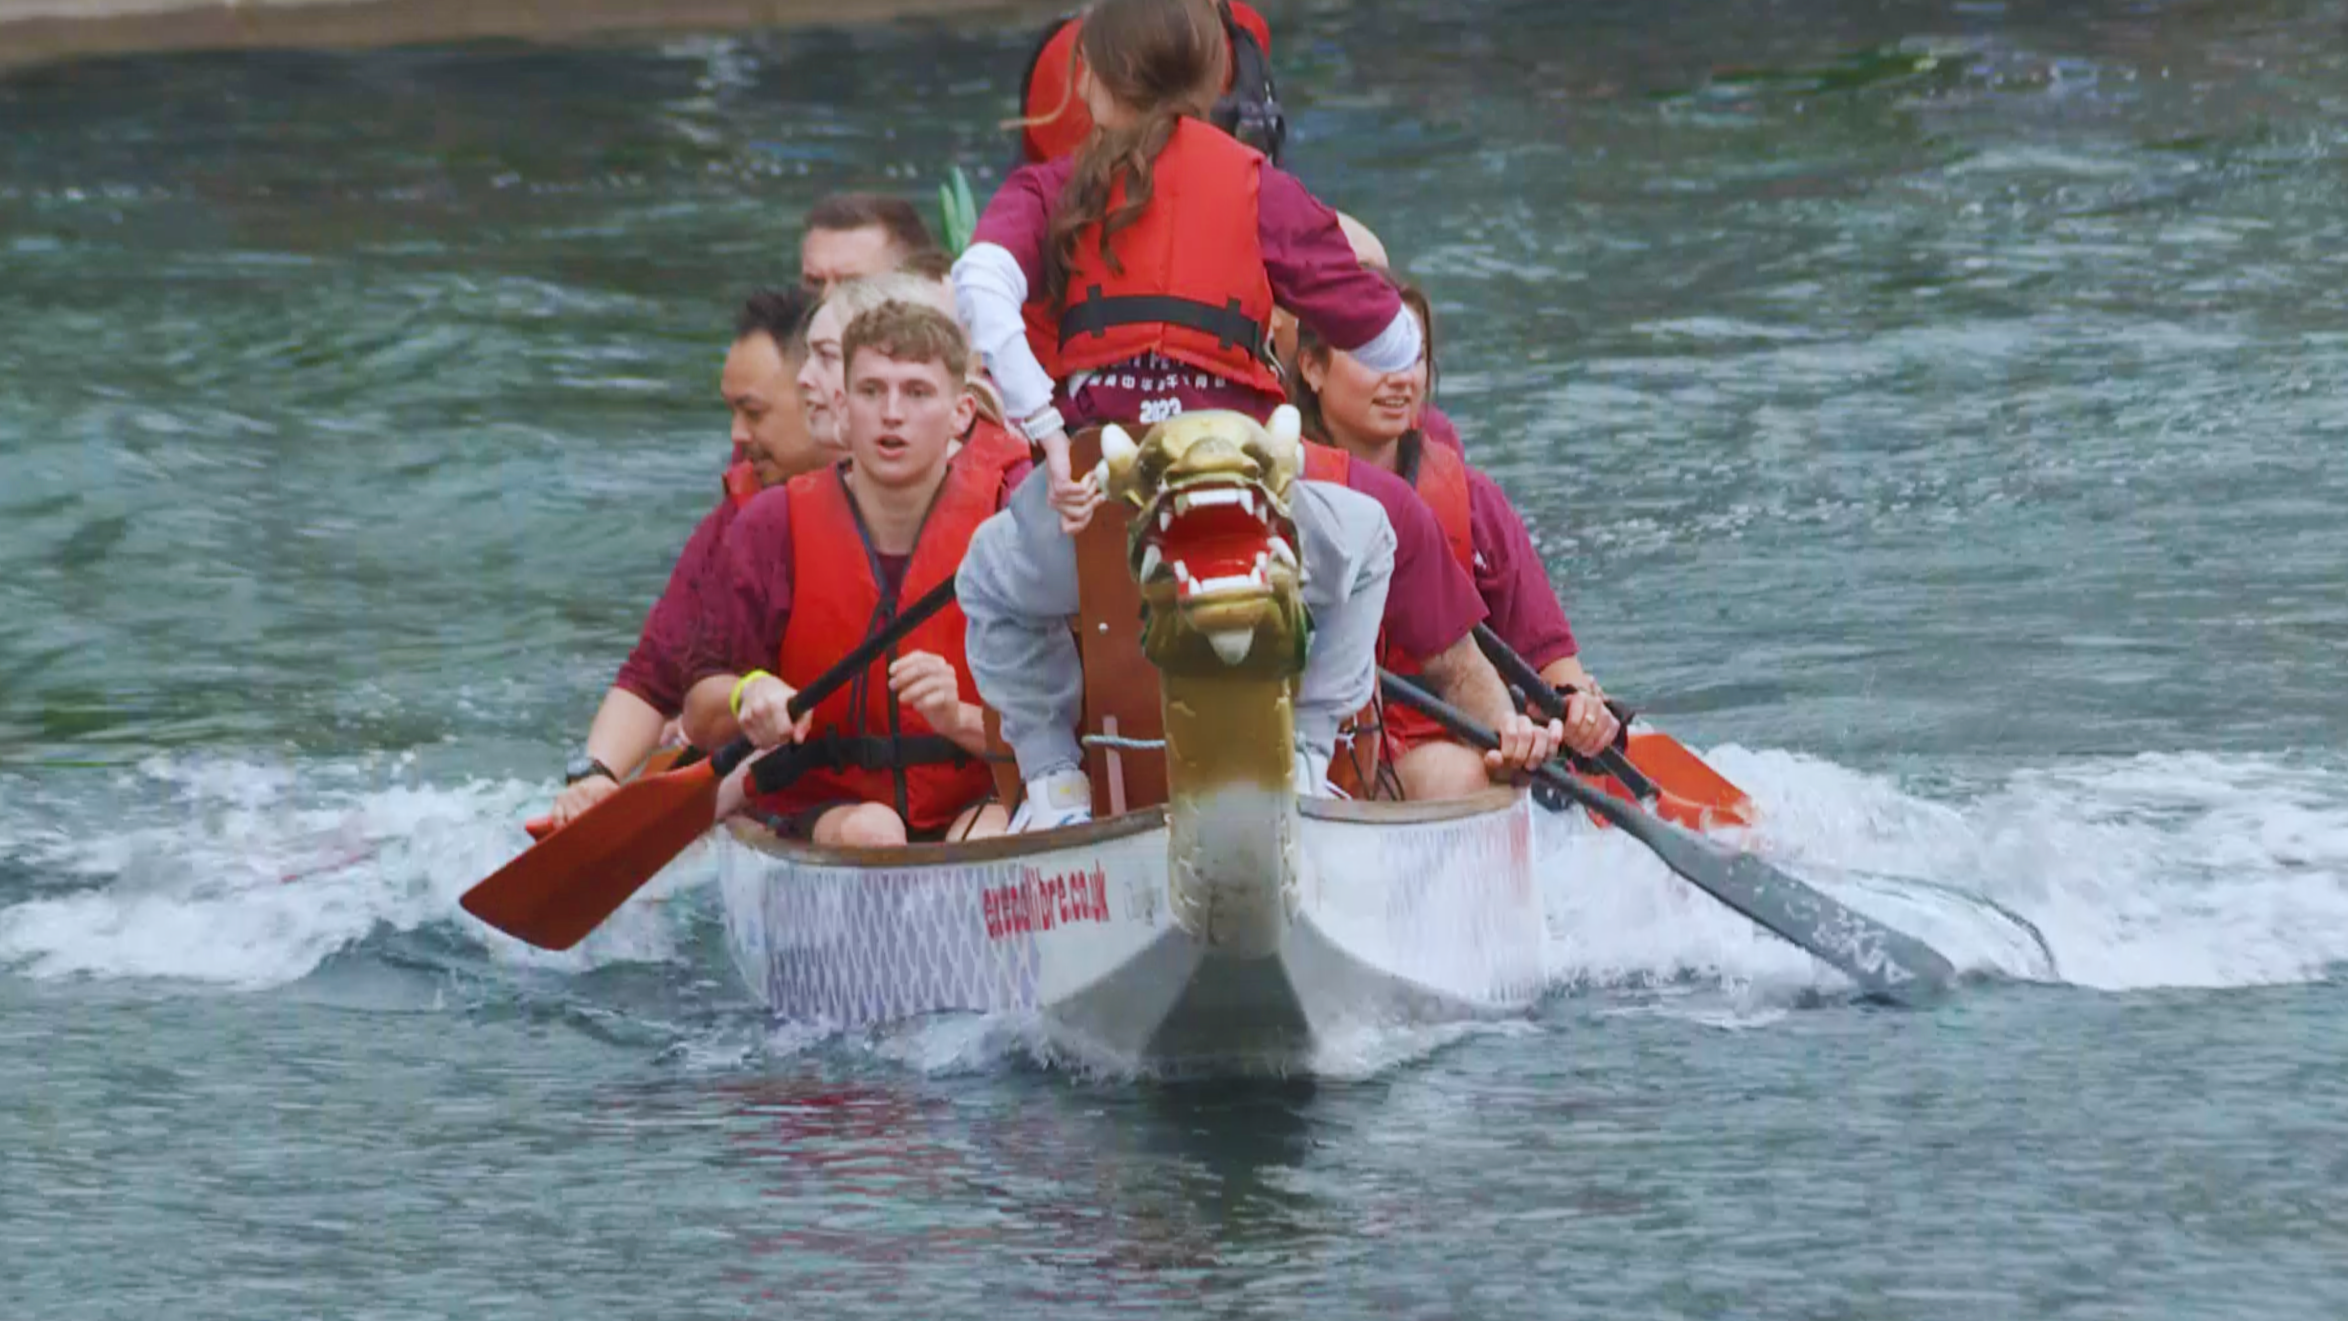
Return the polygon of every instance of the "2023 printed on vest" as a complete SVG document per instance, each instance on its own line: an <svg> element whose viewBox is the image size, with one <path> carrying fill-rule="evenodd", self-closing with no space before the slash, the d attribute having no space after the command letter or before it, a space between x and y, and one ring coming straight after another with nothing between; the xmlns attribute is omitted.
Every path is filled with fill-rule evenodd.
<svg viewBox="0 0 2348 1321"><path fill-rule="evenodd" d="M725 463L718 373L739 296L795 277L796 217L823 192L879 186L926 199L956 162L984 195L1011 154L1001 131L1032 34L1023 19L371 51L128 56L0 72L0 1153L0 1314L11 1318L662 1315L1224 1315L2335 1318L2348 1311L2348 1103L2336 969L2348 950L2347 532L2347 151L2336 5L1811 3L1789 6L1366 3L1273 11L1292 166L1318 194L1364 218L1439 306L1443 404L1529 520L1597 675L1755 795L1767 857L1944 950L1973 977L1936 1009L1883 1009L1677 880L1620 834L1552 818L1539 833L1553 988L1528 1021L1335 1042L1303 1077L1202 1081L1136 1076L1057 1057L1031 1022L954 1017L853 1034L768 1018L729 961L709 851L690 853L579 949L536 954L470 921L455 897L518 851Z"/></svg>

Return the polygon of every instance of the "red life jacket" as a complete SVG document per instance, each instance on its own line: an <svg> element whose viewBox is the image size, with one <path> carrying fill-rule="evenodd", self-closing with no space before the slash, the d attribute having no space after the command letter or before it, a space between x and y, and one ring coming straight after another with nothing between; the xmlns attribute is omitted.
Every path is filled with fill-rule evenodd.
<svg viewBox="0 0 2348 1321"><path fill-rule="evenodd" d="M1014 435L1005 427L982 415L977 418L954 462L976 469L982 467L994 472L998 484L1010 470L1031 457L1030 445L1024 438Z"/></svg>
<svg viewBox="0 0 2348 1321"><path fill-rule="evenodd" d="M748 505L764 489L752 464L746 458L732 463L724 472L722 482L725 497L737 512Z"/></svg>
<svg viewBox="0 0 2348 1321"><path fill-rule="evenodd" d="M1414 489L1432 510L1456 561L1474 579L1475 555L1467 465L1456 451L1422 440L1417 444L1418 458Z"/></svg>
<svg viewBox="0 0 2348 1321"><path fill-rule="evenodd" d="M1076 93L1073 79L1081 21L1073 15L1052 20L1030 59L1020 89L1024 124L1020 141L1026 162L1040 163L1070 154L1082 146L1094 126L1087 106ZM1271 43L1269 25L1261 13L1240 0L1233 0L1221 8L1231 49L1225 91L1227 100L1238 99L1259 107L1253 118L1280 114L1269 70ZM1230 113L1233 124L1218 124L1227 128L1243 121L1235 105ZM1275 139L1284 136L1284 121Z"/></svg>
<svg viewBox="0 0 2348 1321"><path fill-rule="evenodd" d="M922 525L910 562L895 593L883 598L877 562L838 467L803 474L789 482L794 597L775 672L785 683L801 689L823 674L840 656L893 618L899 602L917 599L957 572L976 528L995 512L1002 472L956 455ZM764 811L787 814L832 802L876 802L892 806L912 831L935 831L993 789L989 767L931 728L916 711L899 703L887 684L886 665L904 654L924 650L943 657L957 672L962 701L979 700L965 655L965 618L957 605L946 606L860 677L829 696L813 713L810 742L800 745L798 775L786 787L753 800Z"/></svg>
<svg viewBox="0 0 2348 1321"><path fill-rule="evenodd" d="M1154 353L1280 398L1282 386L1261 356L1274 302L1258 236L1258 194L1262 156L1205 123L1185 117L1152 166L1153 197L1137 220L1110 240L1121 270L1112 270L1100 251L1097 224L1079 234L1064 307L1052 307L1038 291L1023 308L1029 344L1053 380ZM1124 203L1125 190L1121 181L1109 198L1111 212Z"/></svg>

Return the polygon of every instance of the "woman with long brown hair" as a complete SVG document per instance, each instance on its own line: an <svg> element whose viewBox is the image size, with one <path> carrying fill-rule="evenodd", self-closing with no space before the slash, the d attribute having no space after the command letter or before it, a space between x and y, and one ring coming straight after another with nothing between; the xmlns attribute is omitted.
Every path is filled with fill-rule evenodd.
<svg viewBox="0 0 2348 1321"><path fill-rule="evenodd" d="M1006 413L1045 455L1055 508L1071 531L1088 521L1101 492L1069 474L1066 430L1095 421L1152 422L1200 407L1235 408L1263 419L1284 398L1281 383L1265 358L1266 329L1276 301L1325 338L1379 369L1403 368L1419 357L1419 328L1390 287L1359 266L1331 211L1290 176L1203 120L1225 83L1229 42L1212 0L1103 0L1083 17L1076 84L1096 127L1073 156L1015 170L991 199L953 272L960 310L1004 397Z"/></svg>
<svg viewBox="0 0 2348 1321"><path fill-rule="evenodd" d="M1306 326L1299 331L1291 383L1306 438L1343 450L1351 463L1373 465L1408 481L1433 511L1452 554L1473 580L1494 633L1537 668L1552 687L1577 689L1564 714L1565 744L1578 754L1592 756L1615 740L1620 727L1579 658L1579 647L1524 523L1496 482L1444 445L1429 443L1420 426L1436 375L1433 311L1423 292L1399 281L1391 286L1422 328L1424 353L1402 371L1378 371ZM1419 799L1457 796L1482 788L1487 770L1479 753L1455 742L1435 723L1412 711L1389 706L1384 709L1378 762L1393 769L1405 797ZM1389 665L1409 669L1399 658L1388 657ZM1358 782L1368 786L1376 777L1363 773Z"/></svg>

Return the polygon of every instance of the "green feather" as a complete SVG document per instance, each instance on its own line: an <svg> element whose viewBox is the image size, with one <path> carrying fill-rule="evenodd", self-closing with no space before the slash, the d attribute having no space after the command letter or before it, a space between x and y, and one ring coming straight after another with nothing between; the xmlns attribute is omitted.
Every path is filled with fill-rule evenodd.
<svg viewBox="0 0 2348 1321"><path fill-rule="evenodd" d="M941 238L948 252L958 255L969 245L976 226L977 210L967 178L959 165L953 167L947 182L941 184L938 191Z"/></svg>

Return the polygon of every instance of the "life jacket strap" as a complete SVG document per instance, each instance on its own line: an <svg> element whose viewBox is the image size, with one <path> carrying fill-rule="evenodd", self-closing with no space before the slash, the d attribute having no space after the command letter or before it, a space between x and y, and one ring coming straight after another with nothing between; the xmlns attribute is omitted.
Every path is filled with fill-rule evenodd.
<svg viewBox="0 0 2348 1321"><path fill-rule="evenodd" d="M827 734L807 742L778 749L754 763L752 779L758 793L778 793L803 774L815 770L840 770L895 771L921 765L962 764L975 760L963 747L943 735L931 734L891 738L884 736Z"/></svg>
<svg viewBox="0 0 2348 1321"><path fill-rule="evenodd" d="M1080 335L1104 336L1111 327L1129 324L1163 324L1179 326L1216 336L1220 349L1243 345L1251 355L1260 352L1269 334L1269 326L1246 317L1236 296L1220 306L1169 295L1104 296L1101 285L1088 285L1084 298L1068 306L1059 320L1059 338L1062 348Z"/></svg>

